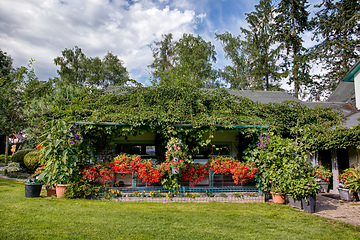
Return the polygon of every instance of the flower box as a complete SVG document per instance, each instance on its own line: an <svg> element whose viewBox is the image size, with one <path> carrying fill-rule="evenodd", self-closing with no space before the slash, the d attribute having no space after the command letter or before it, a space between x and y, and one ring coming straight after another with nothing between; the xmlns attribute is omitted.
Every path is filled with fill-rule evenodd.
<svg viewBox="0 0 360 240"><path fill-rule="evenodd" d="M347 201L354 201L356 200L354 195L354 191L352 189L349 193L349 189L343 188L338 188L339 194L341 199Z"/></svg>

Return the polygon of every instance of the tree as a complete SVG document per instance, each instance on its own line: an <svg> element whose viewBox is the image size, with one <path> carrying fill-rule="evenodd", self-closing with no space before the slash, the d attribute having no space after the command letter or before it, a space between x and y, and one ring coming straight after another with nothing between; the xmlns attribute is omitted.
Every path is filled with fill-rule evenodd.
<svg viewBox="0 0 360 240"><path fill-rule="evenodd" d="M275 17L277 37L279 42L284 44L286 50L286 54L283 58L285 68L290 70L289 75L289 84L294 84L294 93L295 97L299 98L300 87L303 85L307 85L311 83L309 71L310 73L309 59L307 55L307 50L303 47L301 35L306 31L311 29L308 19L309 13L307 10L307 0L281 0L277 6L276 11L276 17Z"/></svg>
<svg viewBox="0 0 360 240"><path fill-rule="evenodd" d="M75 48L62 50L62 56L54 59L55 66L60 66L60 70L57 70L61 80L65 83L89 85L105 88L111 86L121 86L125 85L129 82L135 83L135 81L130 79L128 73L121 60L115 55L110 52L108 52L102 60L98 57L92 58L88 58L79 47L75 46Z"/></svg>
<svg viewBox="0 0 360 240"><path fill-rule="evenodd" d="M247 14L248 29L240 28L244 36L238 36L234 37L231 33L227 32L220 34L215 34L217 40L221 41L225 53L225 57L230 60L232 64L225 67L222 73L223 79L230 84L231 88L243 89L268 90L280 88L277 84L281 77L280 68L277 63L282 45L277 44L274 23L274 7L271 0L261 0L259 4L255 6L256 11Z"/></svg>
<svg viewBox="0 0 360 240"><path fill-rule="evenodd" d="M154 69L153 74L153 75L156 81L157 80L161 78L161 74L166 72L173 67L174 63L175 50L174 49L174 42L172 41L173 37L171 33L163 35L162 36L163 40L159 41L154 41L152 45L150 46L152 51L154 60L152 64L148 66L153 69Z"/></svg>
<svg viewBox="0 0 360 240"><path fill-rule="evenodd" d="M175 85L179 86L190 85L197 87L210 87L214 85L216 74L212 67L212 62L216 62L216 54L214 45L210 42L207 42L199 36L194 36L191 34L183 34L182 38L175 42L172 42L172 34L163 35L163 41L153 43L159 47L152 48L154 60L150 67L154 69L153 75L156 80L152 83L156 85Z"/></svg>
<svg viewBox="0 0 360 240"><path fill-rule="evenodd" d="M222 78L229 84L230 84L230 88L234 88L242 90L252 88L252 84L254 81L251 75L251 70L249 62L248 57L245 53L241 40L239 36L234 37L231 33L227 32L221 34L215 34L215 39L221 41L225 54L225 58L231 61L232 65L228 65L224 67L224 69L221 73Z"/></svg>
<svg viewBox="0 0 360 240"><path fill-rule="evenodd" d="M277 83L280 79L280 68L277 63L282 47L282 44L276 44L276 33L274 25L274 7L271 0L260 0L259 5L255 5L256 12L246 13L249 30L244 28L240 28L246 39L242 43L245 51L249 56L249 63L251 66L251 75L254 77L257 84L257 88L269 90L273 88L278 88Z"/></svg>
<svg viewBox="0 0 360 240"><path fill-rule="evenodd" d="M324 0L321 4L316 6L320 9L312 20L314 27L314 38L319 43L312 48L313 59L319 60L326 72L327 73L319 77L321 80L324 89L332 91L336 88L339 83L359 58L360 54L360 41L359 37L360 33L360 27L359 23L360 19L360 2L357 0L341 0L337 1L329 0Z"/></svg>
<svg viewBox="0 0 360 240"><path fill-rule="evenodd" d="M5 144L5 163L7 166L8 160L9 135L15 132L19 132L26 126L26 121L24 121L22 112L24 104L22 100L22 86L25 73L26 75L27 70L24 66L17 69L12 68L12 59L7 53L0 50L0 131L4 133L6 137Z"/></svg>

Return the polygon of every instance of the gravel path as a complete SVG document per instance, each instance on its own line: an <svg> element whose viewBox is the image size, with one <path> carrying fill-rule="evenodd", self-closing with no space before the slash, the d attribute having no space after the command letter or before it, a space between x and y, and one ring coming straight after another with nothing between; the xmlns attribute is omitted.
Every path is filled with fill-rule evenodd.
<svg viewBox="0 0 360 240"><path fill-rule="evenodd" d="M340 199L339 195L335 194L324 193L317 195L316 206L316 213L313 213L316 215L336 220L338 220L357 225L360 225L360 202L347 202Z"/></svg>

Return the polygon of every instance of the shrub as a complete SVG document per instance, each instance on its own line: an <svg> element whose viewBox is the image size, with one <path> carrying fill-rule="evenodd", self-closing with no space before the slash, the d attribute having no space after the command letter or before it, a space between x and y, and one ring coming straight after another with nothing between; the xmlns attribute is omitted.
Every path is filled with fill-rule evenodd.
<svg viewBox="0 0 360 240"><path fill-rule="evenodd" d="M40 165L40 152L38 150L34 150L28 153L24 156L24 163L26 167L27 168L32 172L34 172Z"/></svg>
<svg viewBox="0 0 360 240"><path fill-rule="evenodd" d="M14 153L14 155L12 155L12 161L15 162L19 163L21 165L19 166L23 168L25 167L24 162L24 158L27 153L34 151L34 149L23 149L25 150L20 150Z"/></svg>
<svg viewBox="0 0 360 240"><path fill-rule="evenodd" d="M5 163L5 155L4 154L0 154L0 163ZM11 160L12 155L8 155L8 162L12 161Z"/></svg>

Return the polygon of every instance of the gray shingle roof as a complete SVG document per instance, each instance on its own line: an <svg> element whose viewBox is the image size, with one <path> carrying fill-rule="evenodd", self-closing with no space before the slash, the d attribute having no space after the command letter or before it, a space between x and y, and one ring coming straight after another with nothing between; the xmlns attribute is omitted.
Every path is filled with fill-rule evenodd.
<svg viewBox="0 0 360 240"><path fill-rule="evenodd" d="M331 96L328 98L326 102L346 102L352 104L354 104L355 95L354 82L348 82L342 81L338 86Z"/></svg>
<svg viewBox="0 0 360 240"><path fill-rule="evenodd" d="M262 91L242 90L229 90L229 93L238 96L246 97L253 101L258 102L262 104L273 103L281 103L285 101L291 101L289 100L301 102L300 101L300 100L285 92L277 91Z"/></svg>
<svg viewBox="0 0 360 240"><path fill-rule="evenodd" d="M357 112L353 114L349 116L348 116L344 124L342 125L345 127L350 128L359 124L359 121L356 119L360 118L360 112Z"/></svg>

